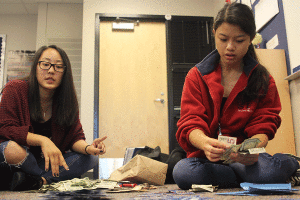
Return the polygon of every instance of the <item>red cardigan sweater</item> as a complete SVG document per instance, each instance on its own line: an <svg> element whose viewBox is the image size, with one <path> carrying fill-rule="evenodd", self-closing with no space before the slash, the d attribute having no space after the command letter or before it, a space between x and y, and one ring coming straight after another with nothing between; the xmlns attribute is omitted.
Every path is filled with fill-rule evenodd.
<svg viewBox="0 0 300 200"><path fill-rule="evenodd" d="M190 70L186 77L185 83L183 89L181 103L181 117L177 124L178 128L176 137L180 145L187 153L187 157L200 157L205 158L204 152L198 149L191 144L189 140L189 135L193 129L200 129L209 137L214 138L218 138L219 123L220 125L222 134L226 136L237 137L237 143L240 143L256 134L266 134L271 141L281 123L281 119L279 115L281 108L280 100L274 79L270 76L268 91L265 97L257 102L252 102L249 106L239 107L237 96L247 85L248 79L252 72L258 64L252 57L247 54L244 59L244 71L230 94L220 115L220 109L224 90L221 84L221 68L218 62L220 57L216 49L200 63Z"/></svg>
<svg viewBox="0 0 300 200"><path fill-rule="evenodd" d="M29 87L26 81L19 80L15 80L7 83L3 90L0 105L0 143L4 142L2 141L12 140L23 146L30 146L26 143L28 132L35 133L31 124L29 108L28 99L28 91ZM52 137L51 139L53 142L61 151L63 153L68 150L70 150L74 143L79 140L85 140L85 138L79 118L78 113L73 125L69 127L64 127L60 126L53 120L51 125ZM53 109L52 116L52 120L55 119L55 113ZM52 106L55 107L55 104Z"/></svg>

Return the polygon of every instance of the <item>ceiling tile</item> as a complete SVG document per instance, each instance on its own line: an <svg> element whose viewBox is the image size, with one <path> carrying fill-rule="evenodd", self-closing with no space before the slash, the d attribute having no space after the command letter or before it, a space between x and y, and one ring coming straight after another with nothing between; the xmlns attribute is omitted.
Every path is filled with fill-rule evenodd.
<svg viewBox="0 0 300 200"><path fill-rule="evenodd" d="M47 0L38 0L38 2L47 3L60 3L63 1L61 0L49 0L51 1Z"/></svg>
<svg viewBox="0 0 300 200"><path fill-rule="evenodd" d="M21 0L25 3L60 3L63 1L61 0Z"/></svg>
<svg viewBox="0 0 300 200"><path fill-rule="evenodd" d="M20 0L0 0L0 4L6 3L4 4L17 3L22 3L22 1Z"/></svg>
<svg viewBox="0 0 300 200"><path fill-rule="evenodd" d="M43 3L83 3L83 0L17 0L19 1L23 1L25 3L40 3L38 2ZM9 1L7 0L0 0L1 1Z"/></svg>
<svg viewBox="0 0 300 200"><path fill-rule="evenodd" d="M83 3L83 0L0 0L0 14L38 14L38 3Z"/></svg>
<svg viewBox="0 0 300 200"><path fill-rule="evenodd" d="M28 14L25 8L22 4L1 4L0 9L0 14Z"/></svg>
<svg viewBox="0 0 300 200"><path fill-rule="evenodd" d="M24 3L37 3L37 0L20 0Z"/></svg>
<svg viewBox="0 0 300 200"><path fill-rule="evenodd" d="M62 0L64 4L65 3L83 3L83 0Z"/></svg>

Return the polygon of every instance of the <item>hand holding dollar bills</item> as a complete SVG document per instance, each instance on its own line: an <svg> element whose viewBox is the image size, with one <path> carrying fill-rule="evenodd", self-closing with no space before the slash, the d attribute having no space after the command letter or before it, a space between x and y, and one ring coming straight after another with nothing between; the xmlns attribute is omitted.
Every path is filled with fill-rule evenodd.
<svg viewBox="0 0 300 200"><path fill-rule="evenodd" d="M238 145L231 145L231 147L225 151L223 155L221 156L221 160L224 160L223 164L230 164L235 162L229 158L231 153L250 154L262 153L265 152L264 148L256 148L257 146L261 141L257 138L252 138L244 140L244 142Z"/></svg>

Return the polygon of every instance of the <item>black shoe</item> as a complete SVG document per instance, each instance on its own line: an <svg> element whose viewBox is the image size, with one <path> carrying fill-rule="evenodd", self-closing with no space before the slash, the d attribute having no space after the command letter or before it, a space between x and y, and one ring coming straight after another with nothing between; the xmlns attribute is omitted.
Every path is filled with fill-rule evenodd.
<svg viewBox="0 0 300 200"><path fill-rule="evenodd" d="M12 191L18 191L33 190L37 190L41 188L43 184L43 181L41 177L40 176L30 175L23 172L15 172L14 174L11 182L9 188Z"/></svg>
<svg viewBox="0 0 300 200"><path fill-rule="evenodd" d="M166 163L168 164L167 172L166 177L165 184L174 184L175 182L172 175L173 169L177 163L178 162L182 159L186 158L186 152L180 147L178 147L173 150L172 151Z"/></svg>
<svg viewBox="0 0 300 200"><path fill-rule="evenodd" d="M295 173L288 179L287 183L291 183L291 186L300 186L300 169L299 169L295 172L297 173Z"/></svg>
<svg viewBox="0 0 300 200"><path fill-rule="evenodd" d="M10 183L12 179L13 175L13 171L7 166L1 165L0 163L0 175L1 179L0 184L0 191L5 190L9 190L9 184L6 183Z"/></svg>

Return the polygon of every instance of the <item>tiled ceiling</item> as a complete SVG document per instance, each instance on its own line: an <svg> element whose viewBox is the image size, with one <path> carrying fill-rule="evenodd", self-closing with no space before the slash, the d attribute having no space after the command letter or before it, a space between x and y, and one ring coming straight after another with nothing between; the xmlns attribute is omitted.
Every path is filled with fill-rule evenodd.
<svg viewBox="0 0 300 200"><path fill-rule="evenodd" d="M21 14L25 15L30 14L38 14L38 3L83 3L83 0L0 0L0 15L3 14Z"/></svg>

